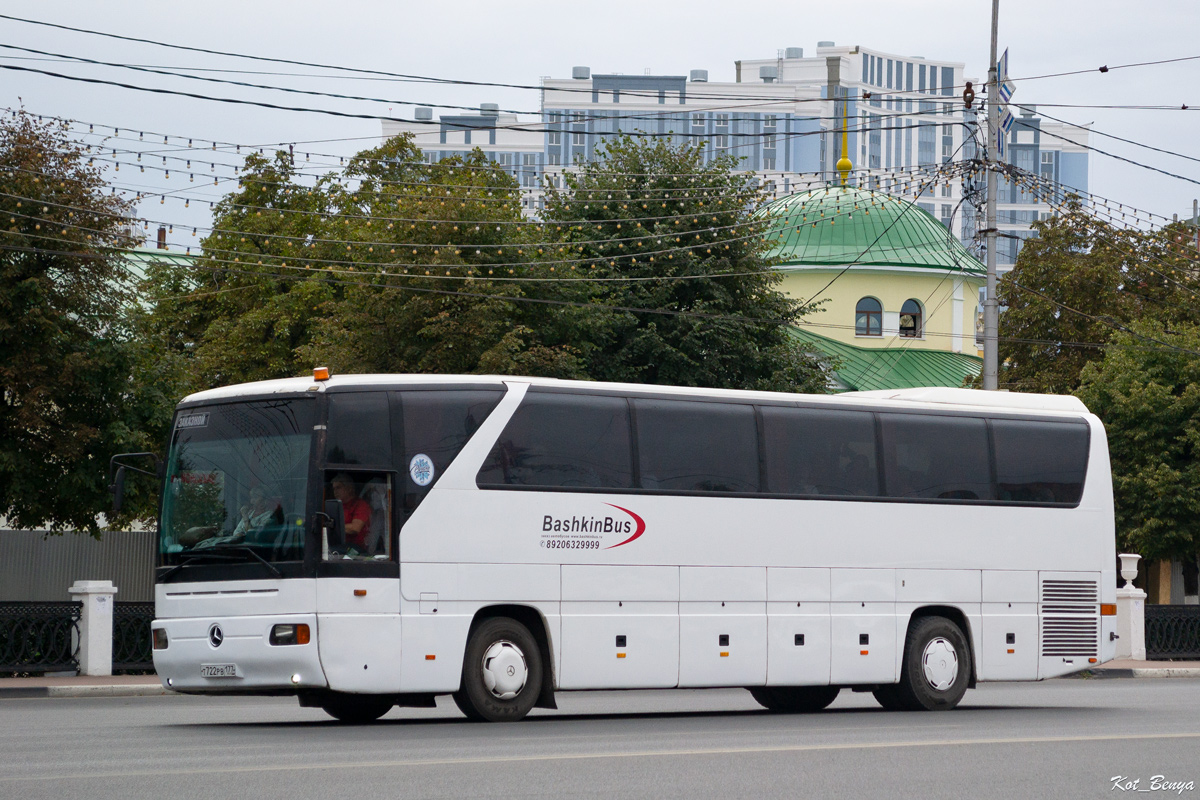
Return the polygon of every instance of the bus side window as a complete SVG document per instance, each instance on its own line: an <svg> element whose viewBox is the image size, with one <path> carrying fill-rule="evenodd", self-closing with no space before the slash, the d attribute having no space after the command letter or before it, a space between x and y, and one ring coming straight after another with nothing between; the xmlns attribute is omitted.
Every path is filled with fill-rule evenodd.
<svg viewBox="0 0 1200 800"><path fill-rule="evenodd" d="M325 478L325 499L339 499L343 504L344 520L347 529L345 542L331 546L329 555L331 559L357 558L390 559L392 555L392 521L394 513L393 476L385 472L342 470L334 468L327 471Z"/></svg>
<svg viewBox="0 0 1200 800"><path fill-rule="evenodd" d="M753 493L759 491L759 474L756 419L753 407L749 405L654 399L634 399L642 487L647 490L734 493Z"/></svg>
<svg viewBox="0 0 1200 800"><path fill-rule="evenodd" d="M478 428L487 418L503 396L505 390L498 389L412 390L393 393L392 408L395 465L401 482L404 514L411 514L424 496L434 485Z"/></svg>
<svg viewBox="0 0 1200 800"><path fill-rule="evenodd" d="M882 413L880 417L882 425L885 483L888 496L899 498L922 498L952 500L993 500L987 437L987 425L983 419L951 416Z"/></svg>
<svg viewBox="0 0 1200 800"><path fill-rule="evenodd" d="M767 469L768 491L776 494L826 496L879 496L879 486L875 442L874 416L868 412L774 406L762 406Z"/></svg>
<svg viewBox="0 0 1200 800"><path fill-rule="evenodd" d="M391 463L391 441L387 397L385 392L336 392L329 395L329 410L326 452L326 462L333 464L350 464L384 466Z"/></svg>
<svg viewBox="0 0 1200 800"><path fill-rule="evenodd" d="M1079 504L1087 466L1089 431L1085 424L999 419L993 419L991 423L995 450L997 480L999 499L1006 502L1049 504Z"/></svg>
<svg viewBox="0 0 1200 800"><path fill-rule="evenodd" d="M533 486L556 488L628 489L634 487L628 402L624 397L530 392L506 427L477 475L477 484L481 486Z"/></svg>

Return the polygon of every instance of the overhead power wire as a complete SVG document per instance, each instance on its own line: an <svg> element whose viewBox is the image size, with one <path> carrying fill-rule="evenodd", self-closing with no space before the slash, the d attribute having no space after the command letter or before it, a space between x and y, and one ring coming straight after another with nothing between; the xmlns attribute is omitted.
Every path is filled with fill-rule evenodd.
<svg viewBox="0 0 1200 800"><path fill-rule="evenodd" d="M345 118L409 123L432 126L443 124L435 121L411 120L374 114L367 114L304 106L287 106L263 101L207 95L175 89L145 86L98 78L72 75L10 64L0 64L0 69L35 73L66 80L119 87L137 91L277 110L321 114ZM543 127L547 125L574 125L569 119L556 123L545 123L538 120L503 124L470 126L461 129L476 131L512 131L542 133L552 132L573 133L569 128ZM586 132L600 136L623 136L634 135L652 138L673 137L707 139L719 134L687 131L656 132L652 131L593 130ZM816 135L819 131L807 132L769 133L727 133L731 138L756 139L768 136ZM934 112L894 112L892 116L926 116ZM729 106L730 110L746 106Z"/></svg>
<svg viewBox="0 0 1200 800"><path fill-rule="evenodd" d="M1161 65L1196 60L1200 60L1200 55L1189 56L1167 59L1110 66L1105 65L1100 67L1039 75L1010 78L1014 82L1035 80L1084 74L1105 73L1116 70L1137 67Z"/></svg>
<svg viewBox="0 0 1200 800"><path fill-rule="evenodd" d="M151 39L135 37L8 15L0 14L0 18L22 23L42 26L90 35L178 50L249 60L355 73L362 75L378 76L398 80L438 84L508 88L533 91L540 91L548 87L536 85L442 78L320 63L225 51L171 43ZM706 96L712 99L776 99L782 102L825 102L825 98L797 98L793 97L765 98L760 95ZM568 87L549 87L554 91L592 94L593 88ZM638 96L657 99L657 90L651 92L640 92L636 90L621 90L621 94L627 96ZM895 94L871 89L873 95ZM608 94L613 90L602 92Z"/></svg>
<svg viewBox="0 0 1200 800"><path fill-rule="evenodd" d="M1200 357L1200 351L1179 347L1139 333L1125 325L1108 318L1094 315L1072 307L1050 297L1044 293L1022 285L1016 281L1010 279L1009 283L1019 289L1037 296L1057 307L1097 322L1116 331L1126 333L1136 338L1153 343L1167 349Z"/></svg>
<svg viewBox="0 0 1200 800"><path fill-rule="evenodd" d="M1099 148L1088 144L1083 144L1066 136L1040 128L1042 134L1068 142L1074 145L1141 168L1194 184L1200 185L1200 180L1191 178L1140 162ZM1017 120L1016 124L1030 129L1039 130ZM1077 125L1076 127L1084 128Z"/></svg>
<svg viewBox="0 0 1200 800"><path fill-rule="evenodd" d="M1100 131L1090 126L1086 126L1089 133L1109 138L1163 154L1168 155L1195 162L1200 163L1200 158L1173 151L1160 148L1135 140ZM1010 104L1020 109L1036 112L1038 115L1066 125L1070 125L1074 127L1084 127L1039 111L1039 106L1025 106L1014 103Z"/></svg>

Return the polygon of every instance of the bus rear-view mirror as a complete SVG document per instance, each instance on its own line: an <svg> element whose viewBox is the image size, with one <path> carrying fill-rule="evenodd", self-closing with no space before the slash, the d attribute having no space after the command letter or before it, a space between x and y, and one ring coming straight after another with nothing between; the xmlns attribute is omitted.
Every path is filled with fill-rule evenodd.
<svg viewBox="0 0 1200 800"><path fill-rule="evenodd" d="M325 518L324 523L327 533L328 544L331 549L343 548L345 541L345 521L342 501L335 499L325 500L324 513Z"/></svg>
<svg viewBox="0 0 1200 800"><path fill-rule="evenodd" d="M116 470L113 483L110 487L113 497L113 513L118 515L121 511L123 506L123 497L126 467L120 465Z"/></svg>

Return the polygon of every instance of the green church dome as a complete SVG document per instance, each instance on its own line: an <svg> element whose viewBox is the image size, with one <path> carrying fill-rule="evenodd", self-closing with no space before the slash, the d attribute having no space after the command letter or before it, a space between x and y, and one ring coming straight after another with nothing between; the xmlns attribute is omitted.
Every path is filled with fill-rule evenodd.
<svg viewBox="0 0 1200 800"><path fill-rule="evenodd" d="M769 256L782 258L779 267L800 266L888 266L929 268L983 275L987 270L942 223L916 204L886 193L853 187L835 186L800 192L773 201L762 208L758 215L768 220L767 237L772 246Z"/></svg>

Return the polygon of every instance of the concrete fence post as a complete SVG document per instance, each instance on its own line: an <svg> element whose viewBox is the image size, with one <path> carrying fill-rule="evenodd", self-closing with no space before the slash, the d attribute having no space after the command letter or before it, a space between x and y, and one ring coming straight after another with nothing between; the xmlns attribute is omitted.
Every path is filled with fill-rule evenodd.
<svg viewBox="0 0 1200 800"><path fill-rule="evenodd" d="M1137 565L1141 556L1134 554L1120 554L1121 566L1120 573L1127 583L1117 589L1117 633L1119 637L1116 649L1116 658L1146 660L1145 629L1145 601L1147 596L1145 592L1133 586L1132 581L1137 577Z"/></svg>
<svg viewBox="0 0 1200 800"><path fill-rule="evenodd" d="M110 676L112 672L113 614L114 597L118 590L110 581L91 581L79 580L68 589L73 599L82 602L79 645L79 671L81 675L94 676Z"/></svg>

